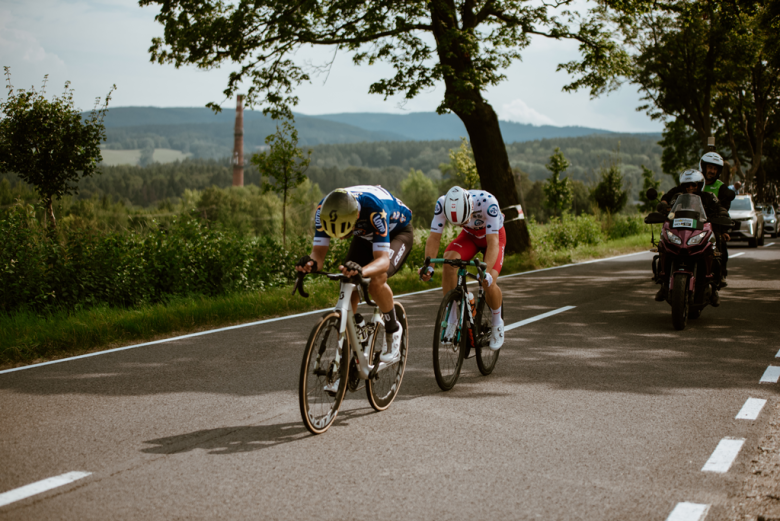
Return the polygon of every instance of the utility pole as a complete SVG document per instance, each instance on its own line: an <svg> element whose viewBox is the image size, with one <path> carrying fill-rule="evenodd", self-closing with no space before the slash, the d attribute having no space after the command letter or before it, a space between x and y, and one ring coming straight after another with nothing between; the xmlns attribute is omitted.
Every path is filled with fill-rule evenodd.
<svg viewBox="0 0 780 521"><path fill-rule="evenodd" d="M233 186L244 186L244 163L243 140L243 95L238 94L237 99L234 136L234 149L232 161L233 165Z"/></svg>

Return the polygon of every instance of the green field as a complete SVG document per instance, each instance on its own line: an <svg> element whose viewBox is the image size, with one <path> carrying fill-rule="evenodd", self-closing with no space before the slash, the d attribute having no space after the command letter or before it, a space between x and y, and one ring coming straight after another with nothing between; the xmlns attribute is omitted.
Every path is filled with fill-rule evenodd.
<svg viewBox="0 0 780 521"><path fill-rule="evenodd" d="M141 149L123 150L116 150L104 149L101 151L103 158L103 164L108 166L127 165L138 165L141 157ZM185 153L180 151L171 149L155 149L153 155L153 160L161 164L184 160L193 154Z"/></svg>

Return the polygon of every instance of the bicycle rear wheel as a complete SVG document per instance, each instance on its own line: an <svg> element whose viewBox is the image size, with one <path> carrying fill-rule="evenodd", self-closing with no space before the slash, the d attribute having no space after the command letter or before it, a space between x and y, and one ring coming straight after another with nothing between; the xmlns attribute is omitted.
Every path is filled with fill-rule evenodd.
<svg viewBox="0 0 780 521"><path fill-rule="evenodd" d="M490 349L489 344L491 332L492 318L492 312L483 299L478 306L476 319L477 325L477 344L476 351L477 365L481 374L485 376L491 374L495 367L500 351ZM502 309L502 319L503 317L503 307Z"/></svg>
<svg viewBox="0 0 780 521"><path fill-rule="evenodd" d="M461 288L456 287L447 293L441 303L437 316L433 342L433 364L435 377L438 385L444 391L448 391L455 385L460 373L468 340L466 328L459 324L454 336L448 343L444 338L448 323L448 319L451 309L455 309L460 322L461 309L465 302Z"/></svg>
<svg viewBox="0 0 780 521"><path fill-rule="evenodd" d="M306 428L314 434L320 434L326 431L335 420L346 390L349 362L349 340L345 337L339 359L339 335L340 315L334 311L324 316L312 331L306 346L302 362L299 383L299 402L301 415Z"/></svg>
<svg viewBox="0 0 780 521"><path fill-rule="evenodd" d="M399 391L404 374L408 351L408 324L404 308L400 303L394 302L396 316L403 330L400 349L400 359L391 366L377 373L374 378L369 378L366 382L366 391L369 404L377 411L382 411L388 408L393 401ZM376 328L373 338L370 353L370 359L373 363L377 363L375 354L381 353L386 344L386 337L384 325Z"/></svg>

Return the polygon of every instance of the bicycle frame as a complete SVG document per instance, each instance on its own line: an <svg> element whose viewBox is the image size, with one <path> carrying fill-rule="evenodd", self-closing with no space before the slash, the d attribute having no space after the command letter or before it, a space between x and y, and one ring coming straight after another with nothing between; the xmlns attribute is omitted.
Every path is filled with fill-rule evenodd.
<svg viewBox="0 0 780 521"><path fill-rule="evenodd" d="M340 295L334 310L340 314L339 339L339 348L335 360L339 365L341 361L341 351L344 341L348 338L352 352L356 355L358 363L358 375L360 379L366 380L383 370L393 365L380 362L377 367L371 364L367 354L361 349L362 345L357 336L351 297L352 293L358 289L357 285L341 281ZM374 325L366 344L370 345L376 332L378 324L383 324L379 308L375 307L370 323Z"/></svg>
<svg viewBox="0 0 780 521"><path fill-rule="evenodd" d="M458 270L456 287L463 287L463 298L466 304L465 306L461 306L461 315L459 319L459 324L465 325L464 315L468 317L468 323L472 328L475 326L474 317L474 311L468 298L468 290L466 278L470 277L478 281L478 277L467 271L467 266L472 266L476 267L480 276L484 277L485 265L481 263L475 258L471 261L462 261L463 265L458 266ZM474 301L476 305L485 298L485 290L481 283L478 282L478 294ZM432 264L443 264L447 263L448 259L436 258L434 259L426 258L425 265Z"/></svg>

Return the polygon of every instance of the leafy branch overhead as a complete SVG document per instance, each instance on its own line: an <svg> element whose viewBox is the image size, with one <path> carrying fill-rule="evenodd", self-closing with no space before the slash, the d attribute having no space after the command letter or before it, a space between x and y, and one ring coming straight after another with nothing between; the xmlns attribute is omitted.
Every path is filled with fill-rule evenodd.
<svg viewBox="0 0 780 521"><path fill-rule="evenodd" d="M229 63L237 64L224 91L226 99L234 96L242 82L250 82L246 97L248 105L261 105L273 115L287 115L298 100L293 92L296 85L310 80L316 69L296 63L293 57L298 50L310 46L327 46L351 52L355 64L369 64L384 61L393 65L396 73L391 77L379 79L371 85L370 92L388 96L403 94L408 100L444 79L448 88L439 110L443 112L469 103L462 95L500 83L505 77L501 71L520 58L520 51L529 45L532 35L579 41L584 60L558 66L579 77L567 89L587 87L595 93L610 88L609 76L624 73L628 58L624 50L613 41L603 19L603 7L597 7L584 16L572 11L561 11L560 18L551 14L554 8L564 8L573 4L572 0L533 5L524 1L474 0L449 1L341 0L320 3L313 0L241 0L232 4L216 0L140 0L142 6L160 5L156 20L164 26L164 36L153 39L150 51L152 61L210 69ZM645 2L607 2L621 9ZM587 69L599 70L599 75L588 74Z"/></svg>

